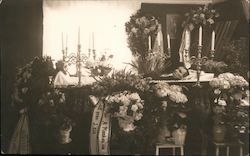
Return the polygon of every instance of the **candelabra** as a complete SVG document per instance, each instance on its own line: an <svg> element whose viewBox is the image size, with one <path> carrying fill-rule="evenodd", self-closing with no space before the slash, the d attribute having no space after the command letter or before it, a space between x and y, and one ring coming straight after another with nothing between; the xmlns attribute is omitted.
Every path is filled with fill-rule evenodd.
<svg viewBox="0 0 250 156"><path fill-rule="evenodd" d="M215 56L214 57L215 51L216 50L210 50L210 59L213 60Z"/></svg>
<svg viewBox="0 0 250 156"><path fill-rule="evenodd" d="M76 65L76 75L78 78L78 86L82 85L81 84L81 77L82 73L81 72L82 64L85 63L88 57L84 54L81 54L81 46L79 43L77 47L77 52L76 54L74 53L67 54L67 48L66 46L65 50L61 50L63 51L63 61L64 63L69 65L74 64Z"/></svg>
<svg viewBox="0 0 250 156"><path fill-rule="evenodd" d="M171 58L171 49L169 48L167 48L167 53L166 57L169 58Z"/></svg>
<svg viewBox="0 0 250 156"><path fill-rule="evenodd" d="M189 54L189 50L188 49L184 49L184 60L188 60Z"/></svg>
<svg viewBox="0 0 250 156"><path fill-rule="evenodd" d="M192 56L191 59L191 63L196 65L197 69L196 67L197 73L197 81L195 85L195 86L200 87L201 87L200 80L201 67L208 59L207 57L203 57L201 56L202 50L202 46L199 45L198 48L198 53L196 58L196 56Z"/></svg>

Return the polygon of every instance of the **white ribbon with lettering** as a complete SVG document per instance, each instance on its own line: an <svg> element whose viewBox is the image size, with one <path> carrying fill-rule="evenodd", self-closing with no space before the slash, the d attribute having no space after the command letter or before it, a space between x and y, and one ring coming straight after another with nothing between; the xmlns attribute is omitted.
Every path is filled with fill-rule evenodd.
<svg viewBox="0 0 250 156"><path fill-rule="evenodd" d="M100 127L99 132L98 140L99 142L99 154L104 155L108 155L110 154L109 147L110 143L109 145L110 140L111 128L110 117L110 113L107 113L107 111L108 107L106 105L106 108L104 103L104 111Z"/></svg>
<svg viewBox="0 0 250 156"><path fill-rule="evenodd" d="M96 106L94 109L92 117L92 120L90 134L90 153L95 155L99 154L104 155L109 155L110 153L109 146L111 130L110 118L110 114L106 112L108 108L107 108L102 100L94 96L90 96L90 100L92 104Z"/></svg>

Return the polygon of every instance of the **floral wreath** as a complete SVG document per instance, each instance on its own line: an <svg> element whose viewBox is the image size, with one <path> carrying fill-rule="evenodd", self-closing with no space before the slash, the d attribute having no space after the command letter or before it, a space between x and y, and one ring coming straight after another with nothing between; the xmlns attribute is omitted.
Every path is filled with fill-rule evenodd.
<svg viewBox="0 0 250 156"><path fill-rule="evenodd" d="M128 36L128 45L131 50L133 55L136 56L142 56L143 58L147 55L149 47L148 46L148 36L151 36L156 35L159 24L159 23L156 17L148 14L143 14L141 10L138 10L136 13L131 16L129 21L125 23L126 31L126 32Z"/></svg>
<svg viewBox="0 0 250 156"><path fill-rule="evenodd" d="M54 70L52 61L50 57L35 57L31 62L27 64L23 67L19 68L18 69L16 76L16 81L14 85L14 92L12 96L12 102L13 106L15 106L20 109L27 107L31 104L37 103L38 99L40 98L42 94L48 91L51 87L49 83L50 83L49 76L50 76L54 75L55 70Z"/></svg>
<svg viewBox="0 0 250 156"><path fill-rule="evenodd" d="M142 117L144 101L139 97L150 88L149 84L150 78L142 78L141 76L133 74L125 71L117 71L119 72L114 71L111 75L107 75L102 78L101 81L97 81L97 82L93 84L92 88L93 94L98 95L104 97L104 101L107 103L112 116L113 117L118 119L119 125L124 131L131 131L135 129L134 122L140 120Z"/></svg>

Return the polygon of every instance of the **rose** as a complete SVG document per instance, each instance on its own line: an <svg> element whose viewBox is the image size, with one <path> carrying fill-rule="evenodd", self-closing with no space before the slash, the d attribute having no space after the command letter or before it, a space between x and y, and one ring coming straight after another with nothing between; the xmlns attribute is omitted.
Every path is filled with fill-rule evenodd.
<svg viewBox="0 0 250 156"><path fill-rule="evenodd" d="M207 20L210 24L214 24L214 20L210 18Z"/></svg>
<svg viewBox="0 0 250 156"><path fill-rule="evenodd" d="M220 88L225 89L229 89L230 88L230 84L229 81L221 79L220 81L221 83Z"/></svg>
<svg viewBox="0 0 250 156"><path fill-rule="evenodd" d="M131 109L134 113L135 112L138 110L138 106L134 104L135 105L132 105Z"/></svg>
<svg viewBox="0 0 250 156"><path fill-rule="evenodd" d="M123 95L123 96L120 97L120 101L126 106L128 106L130 103L130 99L129 101L128 97Z"/></svg>
<svg viewBox="0 0 250 156"><path fill-rule="evenodd" d="M176 85L171 85L170 88L170 90L180 92L182 91L182 88L180 86Z"/></svg>
<svg viewBox="0 0 250 156"><path fill-rule="evenodd" d="M222 99L218 99L218 105L222 106L226 106L227 105L226 101Z"/></svg>
<svg viewBox="0 0 250 156"><path fill-rule="evenodd" d="M220 79L219 78L215 78L213 79L209 82L209 85L214 88L218 88L220 85Z"/></svg>
<svg viewBox="0 0 250 156"><path fill-rule="evenodd" d="M236 75L236 77L235 75L232 79L232 81L230 81L232 86L237 86L242 87L247 86L250 84L241 76Z"/></svg>
<svg viewBox="0 0 250 156"><path fill-rule="evenodd" d="M214 94L219 95L221 92L221 90L219 89L215 89L214 92Z"/></svg>
<svg viewBox="0 0 250 156"><path fill-rule="evenodd" d="M129 96L130 100L137 101L141 100L140 99L140 97L138 93L131 93Z"/></svg>
<svg viewBox="0 0 250 156"><path fill-rule="evenodd" d="M186 103L188 100L186 96L186 95L183 94L179 92L171 92L169 95L169 99L173 101L173 102L180 103Z"/></svg>
<svg viewBox="0 0 250 156"><path fill-rule="evenodd" d="M143 116L143 114L142 113L138 113L135 115L135 119L136 121L141 120L141 119Z"/></svg>
<svg viewBox="0 0 250 156"><path fill-rule="evenodd" d="M223 79L224 79L229 81L233 79L235 76L231 73L228 72L226 73L221 74L217 77Z"/></svg>

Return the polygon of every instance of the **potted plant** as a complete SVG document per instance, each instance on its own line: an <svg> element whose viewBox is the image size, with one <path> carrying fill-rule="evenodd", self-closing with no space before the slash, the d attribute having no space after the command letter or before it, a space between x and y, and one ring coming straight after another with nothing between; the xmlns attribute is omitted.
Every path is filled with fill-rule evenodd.
<svg viewBox="0 0 250 156"><path fill-rule="evenodd" d="M72 129L73 124L72 120L67 115L66 109L67 110L66 106L65 95L57 89L52 89L46 93L40 98L38 103L39 107L38 107L41 124L42 122L45 127L50 128L52 133L56 133L54 135L59 143L64 144L70 143L72 139L70 137L70 133Z"/></svg>
<svg viewBox="0 0 250 156"><path fill-rule="evenodd" d="M228 140L238 139L238 134L242 132L246 133L249 128L249 99L248 101L249 93L249 88L248 90L249 83L241 76L230 73L224 73L219 75L210 82L210 86L214 89L214 93L215 97L213 111L214 109L214 132L218 132L224 135L226 125L227 132L226 136ZM219 136L217 141L222 141L223 136ZM214 136L218 136L218 134L214 134Z"/></svg>
<svg viewBox="0 0 250 156"><path fill-rule="evenodd" d="M72 129L72 123L71 119L66 116L62 115L60 121L61 119L61 123L59 123L58 131L58 135L57 135L59 143L64 144L70 143L73 140L70 137L70 133Z"/></svg>
<svg viewBox="0 0 250 156"><path fill-rule="evenodd" d="M177 144L184 144L186 135L186 117L187 117L186 113L187 107L185 104L188 100L186 95L185 95L182 87L177 85L170 85L166 83L161 82L154 85L153 89L156 95L162 100L161 105L162 108L164 112L162 116L162 117L165 121L165 126L164 124L162 128L166 128L164 127L167 126L166 134L164 135L169 135L173 137L173 141Z"/></svg>

